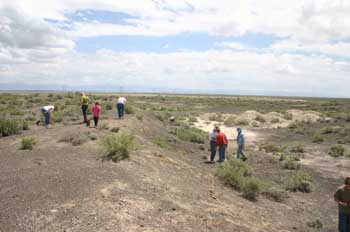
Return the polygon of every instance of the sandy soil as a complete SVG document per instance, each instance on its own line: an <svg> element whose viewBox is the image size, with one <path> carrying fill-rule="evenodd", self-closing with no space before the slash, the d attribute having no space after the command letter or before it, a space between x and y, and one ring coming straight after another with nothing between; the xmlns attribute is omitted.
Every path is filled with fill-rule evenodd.
<svg viewBox="0 0 350 232"><path fill-rule="evenodd" d="M80 125L69 126L57 125L50 129L35 127L21 135L0 139L0 232L19 231L36 231L40 232L65 231L168 231L248 231L257 232L298 231L302 232L311 230L306 225L306 221L321 217L326 220L323 231L334 231L336 220L336 208L320 213L313 210L319 206L320 198L317 191L309 196L298 194L293 195L284 203L277 203L262 197L255 203L242 198L240 193L222 185L215 175L216 164L208 165L203 158L208 154L196 145L176 141L174 149L164 150L151 143L149 139L160 131L171 132L173 127L145 118L142 123L133 116L129 116L124 120L105 119L108 125L135 134L139 145L136 150L132 152L130 160L116 163L101 160L101 151L96 141L90 141L79 146L58 142L61 138L74 131L83 133L89 131L96 134L99 139L108 132ZM271 175L271 163L265 154L255 153L256 158L250 162L261 170L261 175ZM257 128L244 128L245 135L250 146L254 146L264 138ZM31 151L18 150L22 136L33 135L39 144ZM215 122L206 123L204 119L200 118L196 126L210 132ZM237 137L234 128L220 126L230 139ZM334 185L324 190L329 195ZM302 161L312 167L313 162L306 160ZM331 207L333 203L328 201L327 207Z"/></svg>

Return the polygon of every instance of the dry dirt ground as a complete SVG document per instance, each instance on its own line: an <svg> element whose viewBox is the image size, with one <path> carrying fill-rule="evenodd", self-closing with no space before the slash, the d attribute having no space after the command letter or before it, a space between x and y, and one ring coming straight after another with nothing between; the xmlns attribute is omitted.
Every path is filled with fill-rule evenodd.
<svg viewBox="0 0 350 232"><path fill-rule="evenodd" d="M306 147L307 153L302 161L303 167L315 175L315 189L311 194L297 193L290 193L288 199L281 204L262 197L255 203L243 198L241 194L222 184L215 175L217 164L206 164L207 151L198 145L177 141L168 149L162 149L150 141L154 134L172 134L173 126L146 116L141 122L133 115L128 115L122 120L115 120L112 114L104 120L110 128L115 127L136 136L138 146L132 153L130 159L116 163L103 160L101 150L97 141L89 141L78 146L58 141L73 132L77 133L92 132L100 139L106 134L106 130L88 128L83 124L69 125L57 124L49 129L34 126L20 135L0 138L0 232L20 231L49 231L83 232L97 231L235 231L269 232L278 231L336 231L337 209L332 199L333 192L340 183L342 177L349 174L350 162L345 159L334 159L319 151L318 146L311 143ZM267 177L283 184L286 180L286 176L280 176L279 170L275 170L271 155L260 152L257 148L261 141L290 141L287 129L281 131L276 138L275 128L263 127L259 128L245 127L248 144L249 163L258 177ZM29 134L37 140L37 145L30 151L19 149L21 138ZM308 228L307 223L317 219L323 223L323 229ZM200 125L201 115L196 126L209 131L213 124ZM235 136L234 128L224 127L232 140ZM230 141L229 159L235 150L234 141Z"/></svg>

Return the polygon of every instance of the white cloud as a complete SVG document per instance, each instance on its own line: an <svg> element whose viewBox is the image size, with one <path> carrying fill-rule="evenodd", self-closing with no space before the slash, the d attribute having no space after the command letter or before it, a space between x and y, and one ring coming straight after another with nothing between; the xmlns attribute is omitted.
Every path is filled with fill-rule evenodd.
<svg viewBox="0 0 350 232"><path fill-rule="evenodd" d="M217 51L213 50L202 52L177 52L164 54L150 53L121 53L104 50L100 50L96 54L86 55L75 53L68 53L61 59L49 64L33 62L29 63L23 63L8 67L5 71L0 69L0 75L5 78L0 78L0 83L12 83L34 81L41 84L68 85L76 86L83 85L128 86L132 85L149 86L170 86L174 88L210 90L214 88L222 90L231 90L240 89L263 92L274 91L278 92L291 91L312 94L313 92L343 96L348 93L350 62L334 62L330 59L310 57L299 55L291 55L259 54L252 52L243 52L228 50ZM336 79L333 74L337 73Z"/></svg>
<svg viewBox="0 0 350 232"><path fill-rule="evenodd" d="M332 92L339 95L349 95L345 87L349 85L350 67L348 60L350 52L350 24L350 2L341 0L301 0L285 1L275 0L263 1L259 0L215 1L191 0L132 0L124 1L102 0L98 1L88 0L54 0L48 1L36 0L1 0L0 5L0 83L44 83L61 85L69 83L73 85L88 84L136 84L143 85L152 84L160 86L170 86L181 88L267 90L282 91L292 89L309 92L316 90L321 93ZM273 44L270 48L259 50L238 42L226 42L216 45L221 46L221 50L211 50L203 52L195 52L185 48L181 52L163 53L119 53L101 49L94 54L81 54L74 51L74 42L76 38L106 35L136 35L153 36L172 35L195 32L203 32L211 35L236 36L251 33L260 33L289 38ZM104 23L98 20L68 21L65 13L73 13L79 10L90 10L92 9L126 13L135 17L126 19L129 24L120 24ZM57 24L48 23L45 19L59 20ZM288 54L295 51L304 52L304 55ZM333 55L342 59L332 59ZM344 41L335 43L329 41Z"/></svg>

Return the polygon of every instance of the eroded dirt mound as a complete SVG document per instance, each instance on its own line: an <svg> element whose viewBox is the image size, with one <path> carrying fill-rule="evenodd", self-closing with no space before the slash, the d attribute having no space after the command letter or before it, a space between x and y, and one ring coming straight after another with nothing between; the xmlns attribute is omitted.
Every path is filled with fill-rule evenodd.
<svg viewBox="0 0 350 232"><path fill-rule="evenodd" d="M287 127L292 123L297 122L301 122L314 123L319 121L325 118L325 116L318 112L314 111L303 111L294 109L290 109L284 114L276 112L270 112L265 114L252 110L246 111L240 114L230 114L210 113L204 114L197 118L199 120L195 125L200 128L204 129L210 126L216 125L230 127L236 127L240 126L251 127L274 128L283 128Z"/></svg>

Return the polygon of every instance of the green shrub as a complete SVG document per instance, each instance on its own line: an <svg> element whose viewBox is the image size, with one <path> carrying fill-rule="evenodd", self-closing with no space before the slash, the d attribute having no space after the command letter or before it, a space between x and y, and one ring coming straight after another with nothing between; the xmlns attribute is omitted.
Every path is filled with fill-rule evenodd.
<svg viewBox="0 0 350 232"><path fill-rule="evenodd" d="M286 191L282 189L274 187L269 187L271 188L265 188L267 189L263 190L262 194L271 200L278 202L284 202L288 197L288 195Z"/></svg>
<svg viewBox="0 0 350 232"><path fill-rule="evenodd" d="M108 124L104 122L98 124L98 128L102 130L108 130L109 128Z"/></svg>
<svg viewBox="0 0 350 232"><path fill-rule="evenodd" d="M233 127L235 124L235 119L237 119L233 116L231 116L227 117L224 121L224 125L228 127Z"/></svg>
<svg viewBox="0 0 350 232"><path fill-rule="evenodd" d="M32 137L24 137L21 142L21 148L19 149L26 150L32 150L34 145L36 144L36 142L34 138Z"/></svg>
<svg viewBox="0 0 350 232"><path fill-rule="evenodd" d="M144 120L143 119L143 116L145 116L141 113L137 113L136 116L136 118L140 121Z"/></svg>
<svg viewBox="0 0 350 232"><path fill-rule="evenodd" d="M287 111L284 116L284 119L287 120L292 120L293 119L293 115L291 113L287 113Z"/></svg>
<svg viewBox="0 0 350 232"><path fill-rule="evenodd" d="M165 111L163 112L159 112L155 113L155 116L158 120L163 122L168 120L170 118L171 114L169 112Z"/></svg>
<svg viewBox="0 0 350 232"><path fill-rule="evenodd" d="M323 226L322 222L318 219L314 220L316 221L310 221L306 223L308 227L312 228L321 229L323 228Z"/></svg>
<svg viewBox="0 0 350 232"><path fill-rule="evenodd" d="M333 157L337 157L344 156L346 150L344 149L346 148L341 145L335 145L331 147L329 152L328 154Z"/></svg>
<svg viewBox="0 0 350 232"><path fill-rule="evenodd" d="M264 123L266 122L266 120L263 116L259 115L258 114L255 118L255 120L259 122Z"/></svg>
<svg viewBox="0 0 350 232"><path fill-rule="evenodd" d="M27 121L34 122L36 119L36 117L29 115L31 116L27 116L25 119L25 121Z"/></svg>
<svg viewBox="0 0 350 232"><path fill-rule="evenodd" d="M0 134L3 136L8 136L16 134L18 134L22 131L21 130L19 123L17 121L4 119L0 119Z"/></svg>
<svg viewBox="0 0 350 232"><path fill-rule="evenodd" d="M169 144L167 139L163 137L158 136L156 137L152 140L152 142L160 147L160 148L165 149L169 148Z"/></svg>
<svg viewBox="0 0 350 232"><path fill-rule="evenodd" d="M106 111L114 109L113 108L113 107L111 103L106 103L104 107Z"/></svg>
<svg viewBox="0 0 350 232"><path fill-rule="evenodd" d="M134 144L134 138L133 136L128 134L123 133L121 134L111 134L106 136L101 140L100 145L101 145L103 149L105 154L105 158L106 158L115 162L129 158L130 150L133 148Z"/></svg>
<svg viewBox="0 0 350 232"><path fill-rule="evenodd" d="M22 130L29 130L29 123L27 121L23 121L22 126Z"/></svg>
<svg viewBox="0 0 350 232"><path fill-rule="evenodd" d="M19 109L13 109L10 111L10 115L19 116L23 116L24 115L24 111L23 111Z"/></svg>
<svg viewBox="0 0 350 232"><path fill-rule="evenodd" d="M235 121L236 125L245 126L245 125L249 125L249 121L246 119L236 119Z"/></svg>
<svg viewBox="0 0 350 232"><path fill-rule="evenodd" d="M329 134L334 133L337 131L335 130L331 127L325 127L321 129L320 132L322 134Z"/></svg>
<svg viewBox="0 0 350 232"><path fill-rule="evenodd" d="M298 144L296 145L291 148L291 152L300 153L304 153L305 151L304 146L302 144Z"/></svg>
<svg viewBox="0 0 350 232"><path fill-rule="evenodd" d="M288 148L285 146L279 146L274 144L268 143L266 144L261 144L259 147L260 150L263 150L268 153L272 153L283 152Z"/></svg>
<svg viewBox="0 0 350 232"><path fill-rule="evenodd" d="M79 132L73 132L73 133L65 135L64 137L59 140L59 142L65 142L70 143L74 146L78 146L86 142L90 139L91 139L89 135L91 134L88 132L83 133Z"/></svg>
<svg viewBox="0 0 350 232"><path fill-rule="evenodd" d="M283 163L283 168L290 170L296 170L300 169L301 165L296 161L290 158L289 158L284 162Z"/></svg>
<svg viewBox="0 0 350 232"><path fill-rule="evenodd" d="M198 119L195 117L194 116L190 116L189 118L189 122L193 123L198 122Z"/></svg>
<svg viewBox="0 0 350 232"><path fill-rule="evenodd" d="M261 191L262 187L262 184L260 180L256 178L252 177L246 177L248 178L243 178L243 182L241 184L241 190L243 194L243 198L244 197L249 200L254 201L256 201L258 196Z"/></svg>
<svg viewBox="0 0 350 232"><path fill-rule="evenodd" d="M294 129L298 128L298 127L297 123L292 122L292 124L291 122L288 126L289 129Z"/></svg>
<svg viewBox="0 0 350 232"><path fill-rule="evenodd" d="M214 114L210 116L209 119L210 121L214 121L223 122L224 120L223 115L221 114Z"/></svg>
<svg viewBox="0 0 350 232"><path fill-rule="evenodd" d="M125 113L128 114L134 114L135 112L135 108L134 107L130 105L126 105L125 108Z"/></svg>
<svg viewBox="0 0 350 232"><path fill-rule="evenodd" d="M59 123L63 121L63 119L64 113L61 111L57 111L59 112L54 112L53 115L53 120L55 123Z"/></svg>
<svg viewBox="0 0 350 232"><path fill-rule="evenodd" d="M231 159L233 160L229 160L222 165L219 166L217 170L217 175L224 183L229 185L236 189L236 190L240 190L243 182L244 181L243 179L247 177L251 176L251 171L247 164L242 161L235 159Z"/></svg>
<svg viewBox="0 0 350 232"><path fill-rule="evenodd" d="M313 137L312 142L314 143L318 143L319 144L323 142L324 142L324 137L320 134L315 134Z"/></svg>
<svg viewBox="0 0 350 232"><path fill-rule="evenodd" d="M206 140L207 136L207 133L197 128L180 128L176 129L176 134L178 138L184 141L188 141L188 142L204 144Z"/></svg>
<svg viewBox="0 0 350 232"><path fill-rule="evenodd" d="M286 188L287 190L297 192L295 191L303 192L307 193L312 192L313 186L313 179L311 175L307 173L302 171L298 171L288 182Z"/></svg>

